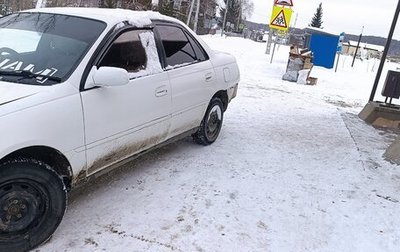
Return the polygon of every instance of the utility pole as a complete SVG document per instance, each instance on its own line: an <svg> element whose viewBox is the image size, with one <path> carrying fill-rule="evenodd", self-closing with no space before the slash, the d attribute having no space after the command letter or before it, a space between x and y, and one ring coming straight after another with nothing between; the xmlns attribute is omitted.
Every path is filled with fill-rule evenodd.
<svg viewBox="0 0 400 252"><path fill-rule="evenodd" d="M197 32L198 20L199 16L200 6L200 0L197 0L196 6L197 4L196 9L195 18L194 25L193 29L196 34Z"/></svg>
<svg viewBox="0 0 400 252"><path fill-rule="evenodd" d="M268 35L268 39L267 43L266 50L265 54L269 55L271 52L271 47L273 40L272 42L273 38L273 29L271 28L269 28Z"/></svg>
<svg viewBox="0 0 400 252"><path fill-rule="evenodd" d="M186 25L189 26L190 24L190 22L194 6L194 4L195 0L192 0L191 3L189 12Z"/></svg>
<svg viewBox="0 0 400 252"><path fill-rule="evenodd" d="M225 8L225 12L224 16L222 29L221 36L222 37L224 33L225 29L226 19L229 6L229 0L227 0L227 2Z"/></svg>
<svg viewBox="0 0 400 252"><path fill-rule="evenodd" d="M240 8L239 16L238 19L237 23L236 30L239 31L239 26L241 21L242 15L242 0L239 0Z"/></svg>
<svg viewBox="0 0 400 252"><path fill-rule="evenodd" d="M393 20L386 43L384 51L381 60L377 73L373 87L371 93L369 100L369 102L373 102L375 95L379 82L388 53L392 40L393 36L399 16L400 10L400 1L399 1L395 12Z"/></svg>
<svg viewBox="0 0 400 252"><path fill-rule="evenodd" d="M359 36L359 37L355 53L353 59L351 67L353 67L355 62L356 57L358 52L359 47L362 37L364 29L364 26L362 26L362 30L360 35Z"/></svg>
<svg viewBox="0 0 400 252"><path fill-rule="evenodd" d="M296 28L298 17L298 13L296 13L295 21L294 24L293 28Z"/></svg>

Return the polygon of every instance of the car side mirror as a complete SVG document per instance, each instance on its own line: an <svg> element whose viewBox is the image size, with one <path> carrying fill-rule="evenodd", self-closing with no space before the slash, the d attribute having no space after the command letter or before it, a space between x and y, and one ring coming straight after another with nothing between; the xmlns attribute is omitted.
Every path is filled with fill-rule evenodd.
<svg viewBox="0 0 400 252"><path fill-rule="evenodd" d="M113 67L101 67L95 71L93 75L93 79L94 83L95 86L104 87L122 86L125 85L129 83L129 75L128 73L125 69Z"/></svg>

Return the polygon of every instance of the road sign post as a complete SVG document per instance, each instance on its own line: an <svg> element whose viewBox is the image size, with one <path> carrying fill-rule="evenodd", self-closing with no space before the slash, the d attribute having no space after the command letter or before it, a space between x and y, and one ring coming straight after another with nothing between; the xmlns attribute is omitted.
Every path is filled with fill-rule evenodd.
<svg viewBox="0 0 400 252"><path fill-rule="evenodd" d="M291 7L293 6L293 1L291 0L275 0L274 2L273 9L269 25L269 34L266 51L266 55L271 53L271 48L273 37L272 38L274 29L275 30L281 33L285 33L288 31L291 18L293 11L291 8L287 8L284 6ZM276 44L276 39L275 39L273 51L271 57L271 63L272 63L274 55Z"/></svg>
<svg viewBox="0 0 400 252"><path fill-rule="evenodd" d="M272 64L275 52L276 48L276 43L277 45L276 41L274 41L274 45L271 57L270 62Z"/></svg>
<svg viewBox="0 0 400 252"><path fill-rule="evenodd" d="M267 45L266 49L266 53L268 56L271 52L272 39L273 37L272 38L273 34L273 29L270 28L269 31Z"/></svg>

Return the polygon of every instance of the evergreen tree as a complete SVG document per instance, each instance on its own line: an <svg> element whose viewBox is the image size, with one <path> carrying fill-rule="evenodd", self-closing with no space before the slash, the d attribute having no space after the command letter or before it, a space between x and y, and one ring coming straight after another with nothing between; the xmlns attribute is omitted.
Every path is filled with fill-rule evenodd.
<svg viewBox="0 0 400 252"><path fill-rule="evenodd" d="M174 2L173 0L159 0L158 6L158 10L161 14L169 16L173 16L174 12L173 6Z"/></svg>
<svg viewBox="0 0 400 252"><path fill-rule="evenodd" d="M319 28L323 28L322 26L323 22L322 19L323 14L322 3L320 3L319 6L316 11L313 17L309 26Z"/></svg>
<svg viewBox="0 0 400 252"><path fill-rule="evenodd" d="M226 21L231 23L236 24L236 22L240 15L241 8L241 4L239 0L229 0L228 13L227 11ZM220 8L220 16L223 18L225 14L225 8ZM227 4L227 0L224 0L225 5Z"/></svg>

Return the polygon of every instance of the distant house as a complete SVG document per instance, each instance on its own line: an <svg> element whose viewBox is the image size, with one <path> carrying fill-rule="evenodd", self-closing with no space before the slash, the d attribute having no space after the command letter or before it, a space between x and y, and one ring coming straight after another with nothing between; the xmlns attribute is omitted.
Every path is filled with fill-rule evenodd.
<svg viewBox="0 0 400 252"><path fill-rule="evenodd" d="M364 43L360 43L357 55L369 58L380 58L384 49L384 46L375 45ZM343 43L343 54L354 56L357 46L358 41L349 41Z"/></svg>

